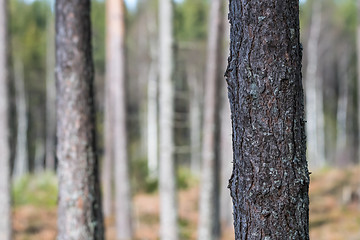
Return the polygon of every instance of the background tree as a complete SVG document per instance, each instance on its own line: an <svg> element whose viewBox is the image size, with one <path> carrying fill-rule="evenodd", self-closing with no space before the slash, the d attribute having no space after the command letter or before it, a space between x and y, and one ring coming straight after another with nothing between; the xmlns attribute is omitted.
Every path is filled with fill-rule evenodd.
<svg viewBox="0 0 360 240"><path fill-rule="evenodd" d="M116 221L117 239L122 240L132 239L133 232L132 227L130 184L129 177L129 172L127 152L126 99L125 91L125 9L123 1L111 0L107 2L106 10L107 12L107 37L106 68L107 94L107 111L112 112L105 115L110 118L107 123L112 125L105 128L113 133L109 134L111 141L107 142L111 152L109 156L113 156L113 160L115 167L115 191ZM110 172L106 173L111 176ZM111 182L109 182L111 187Z"/></svg>
<svg viewBox="0 0 360 240"><path fill-rule="evenodd" d="M229 66L226 73L227 77L233 124L234 167L232 176L229 184L234 208L234 217L235 239L271 239L275 238L284 239L309 239L309 200L308 196L309 180L306 157L304 107L301 77L301 49L299 35L299 2L295 0L287 1L278 0L274 2L260 1L230 1L230 13L231 35Z"/></svg>
<svg viewBox="0 0 360 240"><path fill-rule="evenodd" d="M58 239L104 239L104 231L102 215L98 171L98 161L96 151L95 120L93 82L93 65L91 45L90 1L86 0L73 1L63 0L58 0L55 5L56 17L56 54L57 100L57 114L58 118L57 135L58 142L57 149L59 186L58 221Z"/></svg>
<svg viewBox="0 0 360 240"><path fill-rule="evenodd" d="M159 3L159 80L160 87L159 92L159 105L160 133L159 137L160 143L159 176L160 203L161 207L160 214L160 239L165 240L178 240L176 193L176 177L174 155L173 123L174 111L174 100L172 78L173 80L173 8L173 4L172 0L161 0Z"/></svg>
<svg viewBox="0 0 360 240"><path fill-rule="evenodd" d="M220 140L220 123L219 114L216 110L221 108L221 102L222 96L221 92L222 88L221 86L222 74L221 68L223 62L220 55L223 51L221 38L223 18L222 20L223 8L223 3L219 0L212 0L210 9L208 39L208 51L205 86L204 113L203 138L202 155L202 172L201 181L199 227L198 239L218 239L220 236L220 208L219 187L221 167L220 162L219 148Z"/></svg>
<svg viewBox="0 0 360 240"><path fill-rule="evenodd" d="M9 132L8 115L8 52L7 15L7 0L1 0L0 3L0 152L1 156L0 169L0 188L1 192L0 197L0 239L9 240L12 238L11 209L10 188L10 157L8 133Z"/></svg>

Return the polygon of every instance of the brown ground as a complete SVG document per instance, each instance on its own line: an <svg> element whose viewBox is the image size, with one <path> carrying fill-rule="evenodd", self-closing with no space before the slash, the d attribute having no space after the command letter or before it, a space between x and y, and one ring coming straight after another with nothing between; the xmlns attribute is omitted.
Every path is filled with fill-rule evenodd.
<svg viewBox="0 0 360 240"><path fill-rule="evenodd" d="M311 175L310 198L310 225L311 239L316 240L360 240L360 204L359 200L360 178L360 168L356 168L345 170L330 170ZM50 240L55 239L56 233L56 209L49 209L30 206L21 206L14 209L14 217L13 221L15 240ZM158 196L155 194L138 194L135 198L135 213L136 240L158 240L159 220L158 214L159 210ZM193 240L196 239L197 212L198 187L193 187L185 191L181 191L179 195L179 204L180 228L181 240L189 239ZM107 231L107 240L115 240L114 219L106 219ZM234 239L232 229L230 228L224 231L223 240L227 240Z"/></svg>

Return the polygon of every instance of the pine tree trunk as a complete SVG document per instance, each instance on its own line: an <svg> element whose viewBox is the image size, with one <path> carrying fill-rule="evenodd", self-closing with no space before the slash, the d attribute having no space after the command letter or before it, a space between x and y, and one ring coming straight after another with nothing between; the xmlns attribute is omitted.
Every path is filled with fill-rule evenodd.
<svg viewBox="0 0 360 240"><path fill-rule="evenodd" d="M55 25L51 12L47 19L47 35L46 58L46 143L45 164L47 170L54 171L55 169L56 128L56 97L55 74L55 58L54 60L55 52L54 29Z"/></svg>
<svg viewBox="0 0 360 240"><path fill-rule="evenodd" d="M0 163L0 233L0 239L7 240L11 240L12 230L11 218L10 179L10 157L8 133L9 126L8 123L8 55L7 48L8 50L7 27L7 0L0 0L0 156L1 154Z"/></svg>
<svg viewBox="0 0 360 240"><path fill-rule="evenodd" d="M221 35L222 24L223 4L221 0L212 0L211 4L210 15L208 41L208 52L205 87L204 114L203 138L202 153L202 169L200 197L199 229L198 240L207 239L218 239L220 235L220 222L219 210L220 212L219 199L220 163L218 147L220 140L219 136L220 130L220 126L219 115L216 109L220 109L221 103L221 66L223 66L221 59L222 46Z"/></svg>
<svg viewBox="0 0 360 240"><path fill-rule="evenodd" d="M133 234L132 224L131 203L129 172L127 150L126 109L125 84L125 8L123 0L110 0L106 2L107 26L107 45L106 74L109 90L110 97L109 97L111 109L106 109L112 111L112 135L111 148L113 152L115 168L114 177L115 175L115 214L117 235L117 239L122 240L128 240L132 238Z"/></svg>
<svg viewBox="0 0 360 240"><path fill-rule="evenodd" d="M28 123L27 106L25 92L24 80L23 63L18 57L14 57L14 77L16 97L16 101L17 123L17 140L15 157L15 161L13 177L15 180L23 176L27 173L29 168L28 163L28 146L27 142L28 136L27 137L28 127Z"/></svg>
<svg viewBox="0 0 360 240"><path fill-rule="evenodd" d="M309 180L309 175L306 158L306 144L303 93L301 77L301 60L302 52L299 40L299 0L277 0L271 1L251 0L239 1L231 0L229 18L231 26L231 42L229 64L226 72L232 116L233 132L234 167L229 186L233 200L235 240L256 239L296 239L300 240L309 239L309 200L308 196Z"/></svg>
<svg viewBox="0 0 360 240"><path fill-rule="evenodd" d="M100 240L104 239L104 230L102 214L98 170L98 160L96 150L94 92L93 85L94 72L92 56L91 37L90 6L90 0L57 0L55 5L56 17L56 67L57 89L57 144L59 193L58 200L58 240L71 240L86 239Z"/></svg>
<svg viewBox="0 0 360 240"><path fill-rule="evenodd" d="M318 75L318 66L319 42L321 27L321 5L320 1L315 1L313 7L312 19L310 29L307 52L306 85L306 113L307 123L306 127L307 141L307 154L310 166L314 168L320 168L325 165L324 126L323 106L322 83L321 79Z"/></svg>
<svg viewBox="0 0 360 240"><path fill-rule="evenodd" d="M160 128L159 139L160 143L159 174L160 206L160 240L178 240L176 193L176 177L174 155L173 123L174 109L174 91L172 82L173 72L173 4L172 0L160 0L159 5L159 70L159 82L160 86L159 91L159 110Z"/></svg>

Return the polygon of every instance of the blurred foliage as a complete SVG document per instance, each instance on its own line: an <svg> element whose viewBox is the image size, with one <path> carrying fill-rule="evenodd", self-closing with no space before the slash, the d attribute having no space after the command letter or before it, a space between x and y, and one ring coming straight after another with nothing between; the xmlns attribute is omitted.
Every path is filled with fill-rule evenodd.
<svg viewBox="0 0 360 240"><path fill-rule="evenodd" d="M209 4L207 0L186 0L176 5L175 12L175 34L176 38L180 41L189 41L206 40L207 34L207 30L208 14Z"/></svg>
<svg viewBox="0 0 360 240"><path fill-rule="evenodd" d="M55 174L50 172L44 172L31 175L27 175L20 178L15 181L12 186L12 197L14 206L29 205L37 206L42 207L55 207L57 204L57 179Z"/></svg>

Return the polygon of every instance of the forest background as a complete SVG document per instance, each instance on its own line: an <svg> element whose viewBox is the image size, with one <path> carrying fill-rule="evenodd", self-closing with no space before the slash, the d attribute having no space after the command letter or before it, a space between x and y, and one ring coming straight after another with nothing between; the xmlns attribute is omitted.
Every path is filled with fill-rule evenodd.
<svg viewBox="0 0 360 240"><path fill-rule="evenodd" d="M335 0L309 1L300 2L301 33L303 48L303 80L307 103L307 121L313 123L308 128L308 161L312 172L310 229L313 239L360 239L360 209L359 144L358 93L357 42L357 4L355 0ZM54 239L56 232L56 214L57 186L54 171L56 167L55 148L56 144L55 87L54 6L52 1L29 1L9 0L9 32L11 60L10 88L11 120L10 137L14 211L15 239ZM181 199L192 200L197 207L200 164L203 109L207 106L204 97L206 53L209 12L209 0L185 0L174 2L175 71L174 75L175 97L174 107L175 155L177 166L178 187L180 191L180 220L182 239L194 239L197 208L181 204ZM149 103L155 95L155 105L158 92L152 93L148 83L152 79L157 79L158 25L158 11L157 0L140 0L130 5L126 15L126 74L128 148L132 191L134 195L138 239L157 239L156 230L154 237L151 228L158 225L158 211L148 212L144 206L157 202L157 180L151 171L149 146L152 142L149 119ZM92 4L93 52L95 67L95 79L98 141L98 154L103 160L104 150L104 125L105 25L105 2L93 0ZM228 35L223 33L224 56L228 56ZM224 158L231 171L231 155ZM226 100L225 78L222 98ZM223 57L223 73L228 60ZM231 232L231 221L224 232ZM112 227L113 220L109 217L107 224ZM231 128L227 135L231 141ZM229 171L223 179L230 178ZM39 207L43 211L38 217ZM223 106L219 111L225 111ZM225 183L221 186L226 189Z"/></svg>

